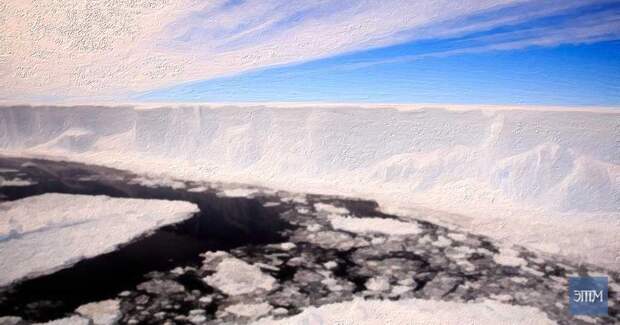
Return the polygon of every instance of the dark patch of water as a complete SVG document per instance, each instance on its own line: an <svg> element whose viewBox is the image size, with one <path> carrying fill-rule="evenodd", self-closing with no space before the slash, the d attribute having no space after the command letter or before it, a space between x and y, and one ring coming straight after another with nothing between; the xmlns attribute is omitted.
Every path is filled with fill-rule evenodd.
<svg viewBox="0 0 620 325"><path fill-rule="evenodd" d="M0 315L17 315L33 321L44 321L61 317L72 311L81 304L110 298L125 290L130 290L146 279L144 275L153 271L166 271L178 266L199 265L201 260L200 254L206 251L226 250L245 245L258 245L285 241L282 233L291 226L279 217L280 212L291 208L284 203L273 207L264 207L262 203L268 199L273 201L278 198L239 198L221 197L213 190L199 193L168 187L148 187L128 182L136 176L124 171L101 167L67 162L5 158L0 158L0 167L18 169L37 184L24 187L0 187L0 192L6 200L15 200L26 197L50 192L74 194L102 195L148 199L160 199L189 201L198 205L200 212L185 222L162 228L151 234L126 245L113 252L82 261L71 267L51 274L22 282L0 291ZM190 290L196 289L201 290L201 285L192 280L182 284Z"/></svg>

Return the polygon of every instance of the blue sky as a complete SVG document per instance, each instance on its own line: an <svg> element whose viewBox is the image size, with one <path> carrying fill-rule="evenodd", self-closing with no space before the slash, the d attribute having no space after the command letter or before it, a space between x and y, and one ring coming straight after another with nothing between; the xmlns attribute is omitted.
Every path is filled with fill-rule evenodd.
<svg viewBox="0 0 620 325"><path fill-rule="evenodd" d="M95 2L88 0L46 2L27 0L6 0L0 18L6 27L0 40L0 100L28 101L201 101L290 101L533 104L564 105L620 105L620 0L354 0L186 0L168 1L136 0L120 6L114 1Z"/></svg>
<svg viewBox="0 0 620 325"><path fill-rule="evenodd" d="M483 29L448 37L435 37L328 57L303 63L267 68L226 77L188 83L147 92L137 97L142 100L168 101L293 101L358 102L389 102L487 104L597 105L620 105L620 42L616 40L618 31L609 31L608 35L579 38L577 29L575 39L565 34L556 35L564 29L574 28L573 21L582 19L587 28L597 25L591 19L603 18L611 22L610 26L618 26L620 2L582 6L546 16L518 20L513 24L498 24L489 29ZM511 7L471 16L451 24L464 26L509 16Z"/></svg>
<svg viewBox="0 0 620 325"><path fill-rule="evenodd" d="M370 53L364 52L309 62L304 64L268 69L230 77L185 84L151 92L139 97L144 100L165 101L213 101L217 102L238 101L312 101L335 102L370 102L494 104L585 105L620 106L620 41L611 41L584 45L562 45L554 47L530 48L506 51L494 51L382 63L358 67L353 64ZM397 50L390 48L372 51L372 56L384 58L398 50L408 54L409 46Z"/></svg>

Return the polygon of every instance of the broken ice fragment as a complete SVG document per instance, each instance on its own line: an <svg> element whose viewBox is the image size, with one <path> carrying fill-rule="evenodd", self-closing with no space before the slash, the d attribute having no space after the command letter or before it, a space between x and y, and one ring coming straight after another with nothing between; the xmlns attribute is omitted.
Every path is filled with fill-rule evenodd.
<svg viewBox="0 0 620 325"><path fill-rule="evenodd" d="M391 285L390 287L389 279L385 277L374 277L370 279L365 283L366 288L371 291L386 291L390 290Z"/></svg>
<svg viewBox="0 0 620 325"><path fill-rule="evenodd" d="M94 325L113 325L117 323L120 319L122 315L120 311L120 306L119 301L115 300L106 300L104 301L96 302L83 305L77 308L76 312L81 315L92 320Z"/></svg>
<svg viewBox="0 0 620 325"><path fill-rule="evenodd" d="M216 288L228 295L238 295L250 293L259 290L272 290L277 281L274 278L262 272L259 267L247 263L241 260L234 258L226 258L217 265L215 274L205 277L204 281L211 286Z"/></svg>

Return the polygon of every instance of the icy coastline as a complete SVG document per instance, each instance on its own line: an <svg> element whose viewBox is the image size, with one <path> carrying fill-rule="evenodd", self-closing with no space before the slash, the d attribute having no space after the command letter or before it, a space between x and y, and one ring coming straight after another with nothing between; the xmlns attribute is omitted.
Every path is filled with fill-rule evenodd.
<svg viewBox="0 0 620 325"><path fill-rule="evenodd" d="M477 199L480 206L500 199L524 206L541 207L562 211L599 212L604 211L617 212L620 189L617 179L620 174L618 147L620 112L609 111L510 110L422 108L411 110L384 108L338 107L191 106L141 108L137 107L45 107L13 106L0 108L0 146L2 150L57 154L86 158L90 154L127 154L127 160L149 159L177 163L192 162L196 168L184 172L195 175L222 177L237 175L257 181L276 180L283 183L292 176L310 180L341 184L345 179L354 187L367 190L381 186L403 194L430 193L438 189L450 189L458 200Z"/></svg>
<svg viewBox="0 0 620 325"><path fill-rule="evenodd" d="M350 195L378 199L385 208L395 209L420 207L462 214L448 221L459 226L518 243L530 243L539 249L618 268L620 244L615 236L620 230L617 220L620 215L620 157L618 149L620 112L609 109L537 109L478 107L412 108L384 105L380 107L345 105L246 105L130 106L80 106L76 107L30 106L0 107L0 151L12 154L53 156L150 173L156 170L160 173L186 179L241 182L297 191ZM572 244L572 237L587 237L586 246Z"/></svg>

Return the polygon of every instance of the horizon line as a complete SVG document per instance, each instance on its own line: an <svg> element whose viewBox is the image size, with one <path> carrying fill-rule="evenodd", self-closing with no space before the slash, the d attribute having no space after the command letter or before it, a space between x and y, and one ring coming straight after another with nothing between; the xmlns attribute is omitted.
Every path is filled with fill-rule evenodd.
<svg viewBox="0 0 620 325"><path fill-rule="evenodd" d="M213 108L234 107L262 107L269 106L274 108L355 108L411 110L428 109L465 110L508 110L561 111L565 112L574 111L603 112L620 113L620 106L578 105L549 105L527 104L478 104L444 103L387 102L383 103L353 102L294 101L255 101L237 102L233 101L195 102L175 101L169 102L165 101L157 102L129 101L55 101L24 101L0 100L0 107L22 106L33 107L73 107L96 106L119 107L129 107L137 109L147 109L167 107L171 108L194 107L204 106Z"/></svg>

